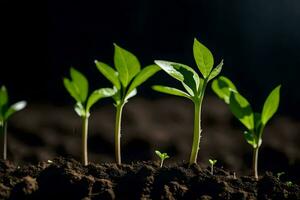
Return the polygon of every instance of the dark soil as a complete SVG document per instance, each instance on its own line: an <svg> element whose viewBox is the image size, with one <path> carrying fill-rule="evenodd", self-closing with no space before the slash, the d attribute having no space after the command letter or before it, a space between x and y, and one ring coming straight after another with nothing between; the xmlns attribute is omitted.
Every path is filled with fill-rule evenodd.
<svg viewBox="0 0 300 200"><path fill-rule="evenodd" d="M31 165L17 166L8 161L0 161L0 199L22 200L31 199L52 199L88 200L91 199L100 200L113 199L127 199L131 200L138 199L204 199L276 199L280 200L285 199L300 199L300 189L298 185L281 181L268 172L261 176L257 182L251 177L237 177L232 173L219 168L215 168L215 172L213 176L208 169L201 168L198 164L189 167L186 163L159 168L158 163L148 162L141 162L130 164L119 165L107 163L105 164L96 164L92 163L85 167L73 159L58 158L50 162L41 162L35 166Z"/></svg>

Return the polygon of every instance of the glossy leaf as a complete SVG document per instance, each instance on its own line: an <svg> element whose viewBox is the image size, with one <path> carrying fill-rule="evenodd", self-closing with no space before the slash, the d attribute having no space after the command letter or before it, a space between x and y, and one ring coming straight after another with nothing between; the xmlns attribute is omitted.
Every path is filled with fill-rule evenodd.
<svg viewBox="0 0 300 200"><path fill-rule="evenodd" d="M125 96L124 101L127 102L130 98L134 97L137 93L137 90L135 89L133 89L130 93Z"/></svg>
<svg viewBox="0 0 300 200"><path fill-rule="evenodd" d="M247 142L248 143L254 148L258 147L257 146L256 140L254 135L252 131L247 131L249 130L245 131L244 132L244 137Z"/></svg>
<svg viewBox="0 0 300 200"><path fill-rule="evenodd" d="M185 97L191 99L191 97L189 96L190 95L178 89L170 87L158 85L154 85L156 86L152 86L152 89L159 92L173 95L178 96Z"/></svg>
<svg viewBox="0 0 300 200"><path fill-rule="evenodd" d="M101 73L118 89L122 88L121 87L118 75L118 72L116 71L112 68L106 64L102 62L96 60L95 62L96 66Z"/></svg>
<svg viewBox="0 0 300 200"><path fill-rule="evenodd" d="M78 90L78 94L80 97L80 102L85 102L87 98L88 92L88 82L85 76L77 70L73 68L70 69L70 74L72 79L72 83L77 87L79 91Z"/></svg>
<svg viewBox="0 0 300 200"><path fill-rule="evenodd" d="M200 79L197 73L190 67L186 65L178 63L166 61L156 60L155 63L160 67L167 73L174 78L180 81L191 96L192 96L196 95L198 91L197 90L200 80Z"/></svg>
<svg viewBox="0 0 300 200"><path fill-rule="evenodd" d="M10 116L19 111L25 108L27 104L27 102L25 101L21 101L16 103L12 105L11 105L5 113L4 116L4 120L7 120Z"/></svg>
<svg viewBox="0 0 300 200"><path fill-rule="evenodd" d="M213 79L212 85L212 89L217 95L217 96L225 101L225 103L229 104L230 98L230 94L233 90L233 92L237 92L237 90L235 86L229 79L224 76L221 76L214 80Z"/></svg>
<svg viewBox="0 0 300 200"><path fill-rule="evenodd" d="M77 102L74 107L75 112L81 117L88 115L90 114L88 113L87 113L82 104L83 103Z"/></svg>
<svg viewBox="0 0 300 200"><path fill-rule="evenodd" d="M204 78L208 77L211 72L212 68L213 68L214 62L213 56L209 49L207 48L202 44L195 38L194 41L193 48L194 58L199 69Z"/></svg>
<svg viewBox="0 0 300 200"><path fill-rule="evenodd" d="M2 86L0 89L0 107L1 107L7 104L8 102L8 97L7 90L5 86Z"/></svg>
<svg viewBox="0 0 300 200"><path fill-rule="evenodd" d="M275 113L277 110L279 106L280 96L280 92L281 84L274 89L272 91L267 98L264 104L262 112L262 118L261 120L264 125L266 124Z"/></svg>
<svg viewBox="0 0 300 200"><path fill-rule="evenodd" d="M154 74L160 70L160 69L161 68L156 65L151 65L142 69L136 76L131 83L127 93L128 94L132 91L139 86L149 78L154 75Z"/></svg>
<svg viewBox="0 0 300 200"><path fill-rule="evenodd" d="M211 72L208 78L208 82L209 81L213 79L220 74L220 73L222 69L223 64L223 60L222 60L219 65L216 66Z"/></svg>
<svg viewBox="0 0 300 200"><path fill-rule="evenodd" d="M138 60L135 55L115 44L114 43L115 48L114 61L115 66L119 73L119 77L121 82L124 87L128 87L127 86L132 79L140 70L140 64Z"/></svg>
<svg viewBox="0 0 300 200"><path fill-rule="evenodd" d="M65 88L66 88L69 93L76 101L77 102L81 102L81 98L79 94L79 90L76 85L73 84L69 79L65 78L63 80Z"/></svg>
<svg viewBox="0 0 300 200"><path fill-rule="evenodd" d="M254 128L254 115L251 107L248 101L241 95L239 93L231 92L230 95L230 104L229 102L230 109L236 118L238 118L240 122L242 122L248 130L253 130Z"/></svg>
<svg viewBox="0 0 300 200"><path fill-rule="evenodd" d="M91 107L92 106L98 101L102 98L109 97L113 96L116 92L117 91L110 88L102 88L97 90L96 90L92 93L88 99L87 103L86 110L89 111Z"/></svg>

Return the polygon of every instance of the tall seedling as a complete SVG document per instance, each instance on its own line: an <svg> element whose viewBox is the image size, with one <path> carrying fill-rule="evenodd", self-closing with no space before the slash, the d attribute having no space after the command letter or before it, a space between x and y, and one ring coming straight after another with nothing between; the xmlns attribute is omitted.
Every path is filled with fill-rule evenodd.
<svg viewBox="0 0 300 200"><path fill-rule="evenodd" d="M16 112L21 110L25 108L27 103L25 102L27 101L20 101L14 104L10 105L9 104L9 99L6 87L4 86L3 85L0 89L0 128L1 130L0 135L2 143L1 145L2 147L2 155L3 160L6 160L7 158L7 122L10 117Z"/></svg>
<svg viewBox="0 0 300 200"><path fill-rule="evenodd" d="M242 96L237 90L235 86L228 78L222 76L217 79L213 81L212 86L213 91L222 99L229 105L230 109L233 114L247 129L244 133L244 137L247 142L253 147L253 169L254 177L258 180L258 157L259 149L262 143L262 137L264 129L267 123L272 117L276 112L278 108L280 99L280 85L273 89L267 98L263 106L261 113L257 113L253 111L250 104L245 97Z"/></svg>
<svg viewBox="0 0 300 200"><path fill-rule="evenodd" d="M115 141L115 152L116 162L121 165L121 127L122 111L124 106L131 97L136 96L137 92L136 88L161 69L155 65L150 65L142 69L138 60L135 55L115 44L114 45L114 65L116 70L104 63L96 60L95 62L96 66L101 73L113 84L117 92L113 97L115 104L116 110L115 131L114 135Z"/></svg>
<svg viewBox="0 0 300 200"><path fill-rule="evenodd" d="M223 61L219 62L221 63L214 68L213 69L214 61L213 56L209 49L194 38L193 50L194 58L198 68L204 78L200 78L196 72L190 67L186 65L178 63L166 61L159 60L155 60L155 63L171 76L181 82L186 91L185 92L176 88L158 85L153 86L153 89L160 92L178 96L185 97L191 100L194 104L194 131L192 148L189 163L191 164L197 162L197 157L199 149L200 142L202 129L201 128L201 109L204 96L205 92L208 82L217 76L221 72Z"/></svg>
<svg viewBox="0 0 300 200"><path fill-rule="evenodd" d="M106 97L110 97L115 94L116 90L109 88L103 88L93 91L89 97L88 94L89 87L88 82L85 76L78 71L71 67L70 72L71 79L65 78L63 79L64 85L69 94L75 99L76 103L74 107L75 112L82 118L82 143L81 147L82 157L82 165L88 165L88 152L87 147L88 127L88 121L90 114L90 109L95 103L101 99Z"/></svg>

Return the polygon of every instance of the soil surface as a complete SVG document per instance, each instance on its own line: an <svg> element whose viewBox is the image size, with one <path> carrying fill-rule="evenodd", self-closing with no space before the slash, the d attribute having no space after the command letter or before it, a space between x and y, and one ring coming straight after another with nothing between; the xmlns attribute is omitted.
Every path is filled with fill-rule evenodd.
<svg viewBox="0 0 300 200"><path fill-rule="evenodd" d="M60 157L48 162L41 162L37 165L32 165L16 166L12 163L8 161L0 161L0 199L22 200L49 199L91 200L128 199L132 200L139 199L186 199L190 200L197 199L201 200L216 199L260 199L265 200L269 199L276 200L291 199L295 200L300 199L300 189L298 185L282 181L268 172L262 175L257 182L251 177L239 177L232 173L219 168L214 168L214 174L212 175L209 169L202 168L197 164L190 166L184 163L173 165L159 167L159 163L151 162L140 162L129 164L118 165L109 163L103 164L96 164L92 163L84 167L78 162L73 159Z"/></svg>

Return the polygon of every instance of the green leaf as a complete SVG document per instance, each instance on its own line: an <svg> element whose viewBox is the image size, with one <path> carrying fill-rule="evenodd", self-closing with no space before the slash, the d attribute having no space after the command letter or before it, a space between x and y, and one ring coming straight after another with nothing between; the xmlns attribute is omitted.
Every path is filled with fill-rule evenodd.
<svg viewBox="0 0 300 200"><path fill-rule="evenodd" d="M211 72L208 78L208 81L212 80L214 78L219 75L222 69L223 64L223 60L222 60L219 65L214 68Z"/></svg>
<svg viewBox="0 0 300 200"><path fill-rule="evenodd" d="M70 73L72 80L73 84L77 87L79 91L78 90L79 94L81 102L85 102L87 98L88 92L88 82L85 76L81 73L75 69L73 68L70 69Z"/></svg>
<svg viewBox="0 0 300 200"><path fill-rule="evenodd" d="M3 85L0 89L0 108L7 104L8 102L8 95L6 87Z"/></svg>
<svg viewBox="0 0 300 200"><path fill-rule="evenodd" d="M126 87L132 79L140 70L140 64L138 60L135 55L134 55L128 51L122 48L116 44L113 45L115 46L114 63L116 68L119 73L119 77L123 86Z"/></svg>
<svg viewBox="0 0 300 200"><path fill-rule="evenodd" d="M27 102L25 101L21 101L16 103L12 105L11 105L5 113L4 116L4 120L6 120L12 115L16 112L17 112L25 108L27 104Z"/></svg>
<svg viewBox="0 0 300 200"><path fill-rule="evenodd" d="M167 73L174 78L180 81L191 96L195 96L198 92L198 90L197 89L200 82L200 79L197 73L190 67L186 65L178 63L166 61L156 60L154 62L160 67Z"/></svg>
<svg viewBox="0 0 300 200"><path fill-rule="evenodd" d="M231 112L233 113L236 118L238 118L241 123L246 126L248 130L253 130L254 128L254 115L252 111L252 109L248 101L241 95L239 93L231 92L230 98L230 102L229 104Z"/></svg>
<svg viewBox="0 0 300 200"><path fill-rule="evenodd" d="M113 96L116 92L116 90L109 88L104 88L96 90L90 95L90 97L88 99L87 103L86 110L89 111L91 107L92 106L98 101L102 98L109 97Z"/></svg>
<svg viewBox="0 0 300 200"><path fill-rule="evenodd" d="M155 151L156 155L158 155L161 159L162 157L162 155L160 151L156 150Z"/></svg>
<svg viewBox="0 0 300 200"><path fill-rule="evenodd" d="M178 89L170 87L158 85L154 85L156 86L152 86L152 89L156 91L164 93L173 95L178 96L185 97L189 99L193 99L189 96L190 95Z"/></svg>
<svg viewBox="0 0 300 200"><path fill-rule="evenodd" d="M280 92L281 84L274 89L272 91L267 98L264 104L262 112L262 120L261 120L264 125L266 125L266 124L275 113L277 110L279 106L280 96Z"/></svg>
<svg viewBox="0 0 300 200"><path fill-rule="evenodd" d="M244 137L247 142L248 143L254 148L258 147L257 146L256 138L255 137L252 131L244 131Z"/></svg>
<svg viewBox="0 0 300 200"><path fill-rule="evenodd" d="M209 159L209 161L211 165L215 165L217 161L218 160L213 159L215 160Z"/></svg>
<svg viewBox="0 0 300 200"><path fill-rule="evenodd" d="M122 88L121 87L118 75L118 72L116 71L112 68L106 64L102 62L100 62L96 60L95 61L96 66L101 73L118 89Z"/></svg>
<svg viewBox="0 0 300 200"><path fill-rule="evenodd" d="M194 58L198 67L204 78L207 78L211 72L212 68L213 68L214 62L213 56L209 49L207 48L202 44L195 38L194 40L193 49Z"/></svg>
<svg viewBox="0 0 300 200"><path fill-rule="evenodd" d="M227 78L223 76L221 76L214 80L213 79L212 85L212 89L217 95L217 96L225 101L225 103L229 104L230 98L230 94L233 90L233 92L237 92L237 90L234 84Z"/></svg>
<svg viewBox="0 0 300 200"><path fill-rule="evenodd" d="M66 88L69 93L76 101L77 102L81 102L81 98L78 92L80 91L78 89L69 79L65 78L63 80L65 88Z"/></svg>
<svg viewBox="0 0 300 200"><path fill-rule="evenodd" d="M149 78L154 75L154 74L160 70L160 68L156 65L151 65L142 69L137 75L132 82L127 92L127 94L128 94L144 82Z"/></svg>

